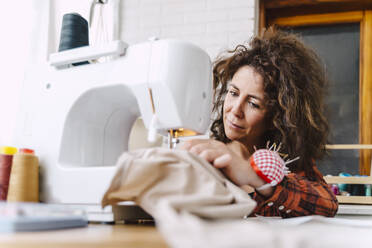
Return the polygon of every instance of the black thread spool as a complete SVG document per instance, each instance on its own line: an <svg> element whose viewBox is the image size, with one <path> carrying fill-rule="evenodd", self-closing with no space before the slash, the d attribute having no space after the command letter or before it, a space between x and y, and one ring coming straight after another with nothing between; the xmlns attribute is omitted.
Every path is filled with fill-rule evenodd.
<svg viewBox="0 0 372 248"><path fill-rule="evenodd" d="M63 51L71 49L89 45L89 32L88 23L83 17L76 13L68 13L63 16L59 48L58 51ZM90 63L87 61L77 63L73 63L74 66L88 64Z"/></svg>

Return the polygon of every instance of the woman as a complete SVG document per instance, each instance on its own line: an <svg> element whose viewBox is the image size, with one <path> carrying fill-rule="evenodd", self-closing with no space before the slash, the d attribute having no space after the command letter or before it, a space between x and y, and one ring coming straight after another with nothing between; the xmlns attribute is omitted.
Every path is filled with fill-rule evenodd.
<svg viewBox="0 0 372 248"><path fill-rule="evenodd" d="M215 97L214 110L216 117L211 126L212 139L204 140L197 139L186 141L182 148L200 156L212 163L216 168L220 168L228 178L243 189L254 188L253 198L258 204L252 215L277 216L288 217L310 215L334 216L337 212L338 204L336 199L313 162L324 155L328 132L328 124L323 112L323 104L324 90L327 82L324 70L317 55L309 48L295 35L275 30L271 28L259 36L253 38L249 48L239 44L234 50L229 52L230 56L221 58L216 61L213 68ZM272 143L282 144L281 153L287 154L289 158L301 157L300 159L288 165L291 173L286 176L281 183L274 187L258 190L266 182L257 175L250 165L248 159L256 149L265 148L268 141Z"/></svg>

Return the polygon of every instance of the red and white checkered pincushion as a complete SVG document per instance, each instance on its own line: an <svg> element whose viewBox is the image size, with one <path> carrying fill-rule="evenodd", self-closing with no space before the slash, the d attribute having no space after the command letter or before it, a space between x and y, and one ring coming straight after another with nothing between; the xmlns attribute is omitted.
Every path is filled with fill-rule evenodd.
<svg viewBox="0 0 372 248"><path fill-rule="evenodd" d="M250 163L252 167L255 171L258 176L259 176L266 182L272 186L274 186L281 182L286 174L288 173L288 169L284 161L277 152L265 149L261 149L254 152L250 158Z"/></svg>

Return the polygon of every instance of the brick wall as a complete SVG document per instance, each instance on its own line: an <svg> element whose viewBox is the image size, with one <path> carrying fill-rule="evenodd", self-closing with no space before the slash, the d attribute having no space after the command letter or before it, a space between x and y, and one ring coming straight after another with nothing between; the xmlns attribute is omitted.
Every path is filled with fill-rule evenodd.
<svg viewBox="0 0 372 248"><path fill-rule="evenodd" d="M134 44L155 36L159 38L172 38L186 40L195 44L206 50L213 59L219 52L233 47L237 44L249 40L255 31L255 12L256 0L122 0L120 7L121 11L120 16L121 21L120 26L120 30L121 38L130 44Z"/></svg>

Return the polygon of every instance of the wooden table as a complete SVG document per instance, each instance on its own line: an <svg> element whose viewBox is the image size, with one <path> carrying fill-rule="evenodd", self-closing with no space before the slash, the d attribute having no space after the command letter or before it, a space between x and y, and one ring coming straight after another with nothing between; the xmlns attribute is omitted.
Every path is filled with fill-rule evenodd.
<svg viewBox="0 0 372 248"><path fill-rule="evenodd" d="M115 225L99 224L89 224L88 227L49 231L2 234L0 234L0 247L5 248L9 247L14 248L34 248L54 247L52 248L65 247L74 247L78 248L91 247L93 248L98 247L106 248L113 247L119 247L123 248L128 247L134 248L139 247L148 247L159 248L168 247L161 235L154 226L134 225L125 225L119 224Z"/></svg>

